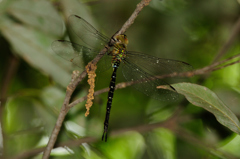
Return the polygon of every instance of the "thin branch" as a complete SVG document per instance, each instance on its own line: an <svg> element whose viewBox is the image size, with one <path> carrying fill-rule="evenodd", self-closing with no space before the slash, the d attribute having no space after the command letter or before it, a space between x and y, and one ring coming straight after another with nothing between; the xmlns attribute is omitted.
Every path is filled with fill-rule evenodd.
<svg viewBox="0 0 240 159"><path fill-rule="evenodd" d="M177 116L174 116L163 122L156 123L152 124L147 124L139 126L134 127L132 128L128 128L117 130L111 132L111 136L118 136L123 133L130 131L136 131L141 133L149 131L160 127L164 127L170 129L170 130L174 130L176 127L178 120L177 121ZM86 137L76 140L75 140L63 142L53 147L56 147L54 148L61 147L73 147L78 146L83 143L91 143L96 142L100 139L92 137ZM21 154L10 159L18 159L29 158L43 151L45 149L43 148L39 148L24 152Z"/></svg>
<svg viewBox="0 0 240 159"><path fill-rule="evenodd" d="M201 75L214 71L216 71L225 67L238 63L240 63L240 60L238 60L234 62L221 66L218 65L220 65L238 57L240 57L240 54L233 56L227 59L217 62L209 66L203 67L203 68L192 71L185 72L179 73L174 73L158 76L156 76L153 80L157 78L158 79L162 79L170 77L172 78L175 77L191 77L195 75ZM115 90L125 88L127 87L138 83L142 81L132 81L130 82L123 82L116 85ZM86 100L87 99L87 95L76 100L69 104L69 107L72 107L79 103L80 103ZM97 91L95 91L94 96L96 96L98 95L109 91L109 88L105 88ZM217 67L218 66L220 67Z"/></svg>
<svg viewBox="0 0 240 159"><path fill-rule="evenodd" d="M240 31L240 17L239 17L233 28L228 40L226 42L219 51L217 55L213 61L212 63L214 63L220 59L224 54L226 54L227 51L230 47L237 37Z"/></svg>
<svg viewBox="0 0 240 159"><path fill-rule="evenodd" d="M238 57L240 57L240 54L235 55L233 56L218 62L216 62L209 66L211 67L215 67L222 64L227 62Z"/></svg>
<svg viewBox="0 0 240 159"><path fill-rule="evenodd" d="M236 60L238 61L235 61L225 65L214 68L211 70L213 71L221 69L235 64L240 63L240 60Z"/></svg>
<svg viewBox="0 0 240 159"><path fill-rule="evenodd" d="M152 1L150 0L143 0L138 4L137 5L137 6L133 13L129 18L124 24L121 28L117 33L116 35L124 34L128 28L132 25L139 14L145 6L150 5L148 4Z"/></svg>
<svg viewBox="0 0 240 159"><path fill-rule="evenodd" d="M187 131L181 127L177 127L179 128L174 132L176 135L177 136L183 140L202 149L215 156L219 155L221 156L220 158L234 159L238 159L239 158L229 153L227 153L223 151L214 145L210 143L203 140L194 134L188 131Z"/></svg>
<svg viewBox="0 0 240 159"><path fill-rule="evenodd" d="M60 112L54 128L51 135L46 148L43 154L43 159L48 159L50 155L52 148L53 148L56 141L61 127L63 123L65 117L71 107L68 106L69 104L70 99L73 92L79 83L80 82L86 77L86 69L77 77L79 78L73 78L72 82L67 86L66 95ZM148 5L151 0L142 0L137 6L137 7L131 16L125 23L121 29L120 29L116 35L121 34L123 34L133 23L137 16L144 7ZM109 46L105 46L105 48L92 60L92 64L94 65L98 64L97 63L101 58L107 51L109 48Z"/></svg>
<svg viewBox="0 0 240 159"><path fill-rule="evenodd" d="M117 130L115 130L111 132L111 136L118 136L127 132L132 131L138 132L141 133L147 132L158 128L165 128L170 130L179 137L188 142L204 149L210 153L214 151L220 152L224 157L234 159L236 158L233 156L218 150L216 147L208 143L204 142L200 139L194 135L186 131L177 125L181 125L178 123L186 122L186 120L190 120L191 119L181 118L180 114L181 110L182 109L177 109L173 115L168 119L163 122L161 122L150 124L146 124L129 128L125 128ZM61 143L55 146L55 148L62 147L75 147L80 145L84 143L91 143L99 141L99 139L94 137L87 137L76 140L72 140L64 142ZM43 151L45 149L43 148L36 148L38 149L33 149L29 151L23 152L23 153L9 159L22 159L29 158Z"/></svg>
<svg viewBox="0 0 240 159"><path fill-rule="evenodd" d="M201 69L196 71L195 75L199 75L204 73L205 71L205 73L218 70L224 68L222 67L216 67L223 64L229 61L238 57L240 57L240 54L236 54L238 55L235 55L231 57L218 62L216 62L209 66L207 66ZM229 64L228 66L230 66Z"/></svg>

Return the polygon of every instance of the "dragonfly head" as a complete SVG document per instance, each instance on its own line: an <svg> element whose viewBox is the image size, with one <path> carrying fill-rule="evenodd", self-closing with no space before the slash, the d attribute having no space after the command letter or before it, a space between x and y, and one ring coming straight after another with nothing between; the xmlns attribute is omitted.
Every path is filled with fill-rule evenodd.
<svg viewBox="0 0 240 159"><path fill-rule="evenodd" d="M115 40L117 45L124 45L126 47L128 44L128 40L126 35L125 34L121 34L116 36L115 35L114 40Z"/></svg>

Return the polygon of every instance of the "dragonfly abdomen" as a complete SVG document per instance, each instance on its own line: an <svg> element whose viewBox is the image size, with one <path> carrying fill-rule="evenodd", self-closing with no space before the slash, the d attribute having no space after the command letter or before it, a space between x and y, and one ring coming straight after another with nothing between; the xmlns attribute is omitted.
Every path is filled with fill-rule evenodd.
<svg viewBox="0 0 240 159"><path fill-rule="evenodd" d="M104 125L104 132L102 138L103 141L104 139L105 136L105 143L107 140L107 134L108 126L109 122L110 114L112 103L115 87L116 77L116 73L118 68L120 64L120 61L116 61L113 66L113 72L111 78L110 84L109 87L108 98L106 110L106 113Z"/></svg>

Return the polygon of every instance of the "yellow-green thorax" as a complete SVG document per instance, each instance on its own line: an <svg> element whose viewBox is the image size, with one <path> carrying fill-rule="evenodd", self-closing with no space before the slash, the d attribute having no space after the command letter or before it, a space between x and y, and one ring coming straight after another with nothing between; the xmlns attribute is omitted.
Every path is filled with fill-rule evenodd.
<svg viewBox="0 0 240 159"><path fill-rule="evenodd" d="M111 54L113 58L112 57L112 62L113 64L118 61L119 62L121 62L126 56L127 51L126 49L128 42L127 36L123 34L119 35L118 35L114 37L115 43L111 51L110 50L110 54Z"/></svg>

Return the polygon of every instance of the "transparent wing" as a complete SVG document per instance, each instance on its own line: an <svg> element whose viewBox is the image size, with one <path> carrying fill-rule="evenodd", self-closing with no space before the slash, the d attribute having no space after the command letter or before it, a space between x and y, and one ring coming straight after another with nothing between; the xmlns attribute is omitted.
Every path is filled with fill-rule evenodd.
<svg viewBox="0 0 240 159"><path fill-rule="evenodd" d="M131 63L133 63L139 67L144 71L147 72L152 75L161 75L168 74L176 72L184 72L192 70L193 68L191 65L185 62L181 61L168 59L160 58L137 52L129 51L127 54L126 60L130 62Z"/></svg>
<svg viewBox="0 0 240 159"><path fill-rule="evenodd" d="M98 49L102 49L106 43L107 44L110 40L110 38L109 38L98 31L90 24L82 18L76 15L70 15L68 19L68 23L73 32L80 38L81 42L78 42L78 43L91 48Z"/></svg>
<svg viewBox="0 0 240 159"><path fill-rule="evenodd" d="M129 81L139 81L139 83L133 85L136 89L153 98L160 100L173 100L177 99L178 95L174 90L174 88L168 83L172 83L171 79L165 79L163 80L154 78L154 76L158 75L169 74L175 72L184 72L190 70L192 70L192 66L184 62L180 61L159 58L141 53L135 52L128 52L126 57L123 61L123 74L126 80ZM168 85L173 91L162 89L157 89L156 87L161 85Z"/></svg>
<svg viewBox="0 0 240 159"><path fill-rule="evenodd" d="M75 64L76 65L81 68L85 66L85 64L93 59L98 53L98 52L92 49L88 48L84 46L69 42L70 41L61 40L57 40L52 43L52 48L55 53L66 60L71 62ZM85 61L86 63L83 62Z"/></svg>
<svg viewBox="0 0 240 159"><path fill-rule="evenodd" d="M126 61L123 65L123 70L122 68L123 74L124 76L127 81L138 81L140 82L132 86L141 92L142 92L146 95L151 97L155 99L162 100L173 100L177 99L178 95L178 94L172 91L163 89L157 89L157 86L162 85L170 85L162 80L151 78L151 75L145 72L140 68L134 64L130 63Z"/></svg>

